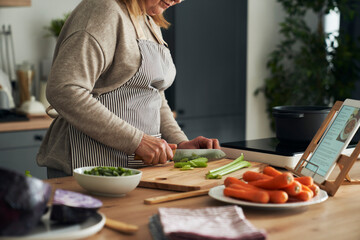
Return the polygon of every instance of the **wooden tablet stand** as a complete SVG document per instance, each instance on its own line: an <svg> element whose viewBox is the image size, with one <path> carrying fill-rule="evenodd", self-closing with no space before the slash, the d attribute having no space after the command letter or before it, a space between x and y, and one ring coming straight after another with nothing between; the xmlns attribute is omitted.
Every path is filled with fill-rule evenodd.
<svg viewBox="0 0 360 240"><path fill-rule="evenodd" d="M352 180L349 175L349 171L355 162L358 158L360 153L360 140L359 142L350 156L348 156L341 154L337 160L337 165L339 166L340 170L339 174L336 176L335 180L326 180L318 186L327 192L330 196L334 196L341 184L360 184L360 180ZM320 140L327 127L330 123L334 116L339 110L344 102L337 101L332 108L330 112L322 124L314 137L294 169L288 168L287 169L295 174L295 175L302 176L301 171L305 163L309 163L308 159L309 155L313 152ZM312 165L316 166L315 164Z"/></svg>

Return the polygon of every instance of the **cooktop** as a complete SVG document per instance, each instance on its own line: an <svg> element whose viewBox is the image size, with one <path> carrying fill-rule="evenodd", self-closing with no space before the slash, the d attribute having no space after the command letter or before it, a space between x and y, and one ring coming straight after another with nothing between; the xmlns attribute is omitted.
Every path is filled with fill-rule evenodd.
<svg viewBox="0 0 360 240"><path fill-rule="evenodd" d="M296 143L292 142L285 143L281 142L276 138L263 138L265 139L246 140L242 141L230 142L221 144L222 150L226 153L228 158L237 158L243 152L245 160L266 163L274 166L281 167L289 167L294 168L307 148L309 143L305 143L299 142ZM354 142L349 144L348 148L342 154L350 154L355 147L357 142Z"/></svg>

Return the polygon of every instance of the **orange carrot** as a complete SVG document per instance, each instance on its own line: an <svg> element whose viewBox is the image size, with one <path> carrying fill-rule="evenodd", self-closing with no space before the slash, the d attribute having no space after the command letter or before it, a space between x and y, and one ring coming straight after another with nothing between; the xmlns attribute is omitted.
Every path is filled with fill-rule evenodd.
<svg viewBox="0 0 360 240"><path fill-rule="evenodd" d="M287 187L280 189L283 190L290 196L294 196L298 194L302 189L302 184L299 182L295 180Z"/></svg>
<svg viewBox="0 0 360 240"><path fill-rule="evenodd" d="M248 185L243 181L234 177L227 177L224 182L224 184L226 187L230 185L231 184L244 184Z"/></svg>
<svg viewBox="0 0 360 240"><path fill-rule="evenodd" d="M318 185L315 184L311 184L313 185L308 186L313 192L314 196L317 196L318 192L319 194L320 189Z"/></svg>
<svg viewBox="0 0 360 240"><path fill-rule="evenodd" d="M263 173L270 176L274 177L282 174L283 173L279 171L273 167L269 166L267 166L263 169Z"/></svg>
<svg viewBox="0 0 360 240"><path fill-rule="evenodd" d="M302 191L306 191L310 193L311 197L311 199L314 195L313 191L307 186L302 184Z"/></svg>
<svg viewBox="0 0 360 240"><path fill-rule="evenodd" d="M303 201L307 201L311 199L312 198L312 194L310 192L306 191L301 191L300 193L293 197L296 198L298 200Z"/></svg>
<svg viewBox="0 0 360 240"><path fill-rule="evenodd" d="M314 183L313 178L310 176L302 176L300 177L296 177L295 180L296 180L302 184L306 185L307 186L313 185Z"/></svg>
<svg viewBox="0 0 360 240"><path fill-rule="evenodd" d="M301 201L307 201L311 199L314 195L313 191L308 187L307 186L302 184L302 189L300 193L294 196L297 199Z"/></svg>
<svg viewBox="0 0 360 240"><path fill-rule="evenodd" d="M249 184L258 187L271 190L275 190L287 187L288 186L294 181L294 178L291 173L287 172L286 172L279 175L270 179L265 179L249 182Z"/></svg>
<svg viewBox="0 0 360 240"><path fill-rule="evenodd" d="M249 182L258 180L263 179L268 179L272 178L271 176L261 173L253 171L246 171L243 175L243 177L242 177L244 181Z"/></svg>
<svg viewBox="0 0 360 240"><path fill-rule="evenodd" d="M253 190L251 189L243 190L227 187L224 190L224 195L229 197L233 197L239 199L245 200L253 202L262 203L268 203L269 201L269 194L265 191Z"/></svg>
<svg viewBox="0 0 360 240"><path fill-rule="evenodd" d="M284 191L280 190L266 190L258 188L252 185L246 184L248 183L243 182L243 184L238 184L234 183L229 185L228 187L230 188L247 190L250 189L255 189L261 191L266 191L269 195L269 202L274 203L283 203L287 202L288 198L288 194Z"/></svg>

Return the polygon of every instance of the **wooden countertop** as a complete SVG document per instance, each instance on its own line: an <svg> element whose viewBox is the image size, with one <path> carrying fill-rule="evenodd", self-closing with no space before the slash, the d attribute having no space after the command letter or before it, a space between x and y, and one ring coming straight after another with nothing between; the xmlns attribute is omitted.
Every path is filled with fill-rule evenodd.
<svg viewBox="0 0 360 240"><path fill-rule="evenodd" d="M49 128L50 125L53 119L49 117L45 116L43 117L37 117L31 118L27 121L22 121L6 122L0 123L0 133L3 132L21 131L32 130L45 129Z"/></svg>
<svg viewBox="0 0 360 240"><path fill-rule="evenodd" d="M305 207L288 210L260 209L256 208L243 207L246 218L258 229L266 229L269 240L286 239L298 240L309 239L339 239L356 240L360 239L360 228L358 227L360 220L360 206L359 202L360 196L360 185L342 185L334 196L322 203ZM159 207L200 208L212 206L222 206L227 204L213 199L208 196L196 197L153 205L144 205L143 200L150 197L160 196L173 193L172 191L143 188L139 187L122 198L95 197L103 201L104 205L99 211L104 213L107 217L139 226L139 231L133 235L127 235L105 228L88 239L152 239L148 227L149 217L157 213ZM53 187L53 190L60 188L83 193L89 194L79 186L73 177L66 178L62 178L47 180ZM360 178L360 162L357 161L350 172L352 177Z"/></svg>

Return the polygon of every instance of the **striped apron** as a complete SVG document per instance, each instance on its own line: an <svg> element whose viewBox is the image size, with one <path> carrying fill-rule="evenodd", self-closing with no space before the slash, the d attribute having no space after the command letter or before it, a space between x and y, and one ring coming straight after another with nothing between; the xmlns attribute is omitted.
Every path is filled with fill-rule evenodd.
<svg viewBox="0 0 360 240"><path fill-rule="evenodd" d="M169 49L164 45L166 44L156 33L152 26L150 21L145 21L158 42L154 42L146 39L145 35L138 21L134 16L130 15L137 34L137 40L141 56L141 62L140 67L133 77L123 85L117 89L99 96L97 98L101 103L120 118L135 127L141 130L146 134L160 138L160 109L162 102L160 92L166 89L173 83L175 75L175 67L173 63ZM91 138L75 128L70 124L69 129L72 163L72 169L87 166L117 166L135 168L145 166L141 160L134 160L134 155L130 156L123 152L105 145Z"/></svg>

